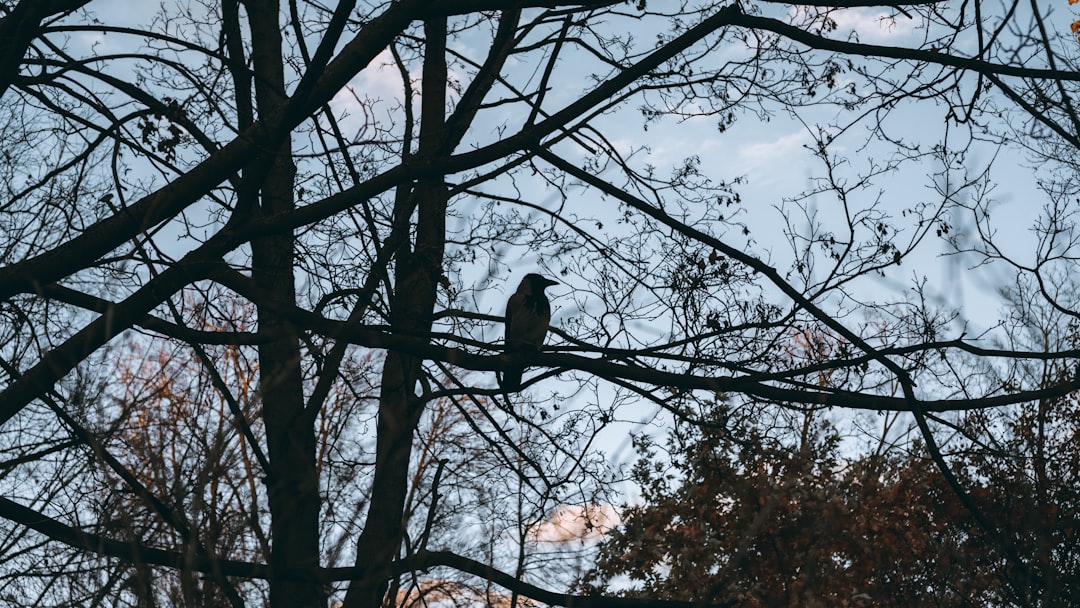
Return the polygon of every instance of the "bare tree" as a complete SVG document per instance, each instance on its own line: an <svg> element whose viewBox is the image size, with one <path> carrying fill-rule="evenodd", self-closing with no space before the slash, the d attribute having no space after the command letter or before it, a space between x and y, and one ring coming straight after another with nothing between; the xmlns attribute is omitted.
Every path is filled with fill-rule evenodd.
<svg viewBox="0 0 1080 608"><path fill-rule="evenodd" d="M562 605L633 605L635 600L566 594L548 589L571 581L536 579L524 548L506 562L499 537L568 503L587 508L610 489L593 442L606 427L652 408L691 423L706 423L711 396L798 409L834 407L911 415L945 484L1018 570L1031 574L1012 531L995 524L948 465L934 432L942 413L978 411L1066 396L1080 388L1076 376L1001 387L986 370L1002 360L1071 360L1076 352L992 348L970 337L921 285L898 294L880 287L941 237L963 253L1002 260L987 214L995 165L968 163L973 149L1017 140L1067 167L1079 128L1070 104L1078 80L1072 34L1049 30L1049 7L1011 3L883 2L872 16L900 31L885 44L865 43L848 23L870 3L531 1L278 2L271 0L165 2L150 15L121 14L103 2L3 2L0 125L4 132L0 306L5 382L0 400L5 560L46 561L3 579L3 599L28 604L98 603L219 605L325 606L332 594L349 607L409 600L440 585L502 586L518 599ZM649 153L650 137L681 122L714 128L720 146L738 125L782 115L803 123L818 169L806 190L783 201L744 199L742 176L717 155ZM502 352L500 321L508 287L534 268L556 276L554 327L543 352ZM1013 263L1019 273L1072 262L1070 214L1051 215L1035 263ZM471 501L495 512L513 511L497 534L461 535ZM937 189L900 204L880 194L891 179L914 172ZM530 368L522 393L506 395L494 384L495 371ZM977 228L958 241L954 218L969 211ZM177 570L174 593L157 584L165 569ZM909 111L926 113L912 135ZM760 211L776 204L782 221Z"/></svg>

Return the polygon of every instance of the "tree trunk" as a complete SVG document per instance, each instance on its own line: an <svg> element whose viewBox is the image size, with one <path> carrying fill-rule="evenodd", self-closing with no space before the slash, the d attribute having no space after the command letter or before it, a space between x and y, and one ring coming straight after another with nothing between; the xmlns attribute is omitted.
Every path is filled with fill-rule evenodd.
<svg viewBox="0 0 1080 608"><path fill-rule="evenodd" d="M314 416L305 411L298 335L294 328L264 307L259 307L259 332L276 336L259 347L260 385L270 467L266 481L271 520L271 549L270 564L274 577L270 585L270 603L273 608L326 608L326 593L315 577L319 562L319 516L320 502L315 453ZM265 118L277 110L285 100L279 5L276 0L249 0L245 3L250 23L256 104L259 115ZM287 231L252 240L252 271L254 280L277 301L289 304L295 303L294 268L294 235ZM258 208L249 211L266 216L286 212L294 208L293 188L296 170L291 153L291 143L286 137L271 158L259 158L245 170L244 182L257 179L261 196ZM238 212L249 212L242 194Z"/></svg>
<svg viewBox="0 0 1080 608"><path fill-rule="evenodd" d="M386 580L380 570L391 562L399 552L404 526L404 512L413 435L424 407L424 399L416 394L422 359L390 350L384 362L377 428L376 465L370 504L364 529L357 543L357 565L365 568L370 576L353 582L345 599L345 608L374 608L380 605L386 590ZM431 176L419 181L411 192L399 191L395 208L395 222L410 222L413 208L417 208L416 243L410 250L407 240L395 255L395 284L390 303L392 329L415 335L430 332L440 279L445 245L445 221L447 197L443 176ZM424 23L426 42L421 94L421 126L418 155L420 160L434 160L445 148L443 133L446 98L446 19L436 19Z"/></svg>

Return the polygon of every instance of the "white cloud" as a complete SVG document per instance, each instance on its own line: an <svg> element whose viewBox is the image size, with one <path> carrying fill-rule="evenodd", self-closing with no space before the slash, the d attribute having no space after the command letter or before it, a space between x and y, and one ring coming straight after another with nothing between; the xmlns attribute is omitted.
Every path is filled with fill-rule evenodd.
<svg viewBox="0 0 1080 608"><path fill-rule="evenodd" d="M534 527L530 532L532 539L537 542L560 543L575 541L590 541L600 539L620 523L620 512L614 505L591 505L584 507L573 505L563 505L556 508L545 520Z"/></svg>
<svg viewBox="0 0 1080 608"><path fill-rule="evenodd" d="M856 33L860 41L866 43L879 43L887 41L895 42L899 38L905 37L913 31L918 21L899 15L893 15L888 11L872 7L860 7L836 11L831 14L831 18L835 21L838 27L837 33L843 36L829 35L834 38L845 37L850 32Z"/></svg>
<svg viewBox="0 0 1080 608"><path fill-rule="evenodd" d="M405 89L401 71L395 62L392 53L387 49L382 51L342 89L335 94L330 103L333 112L339 119L346 136L358 140L376 136L372 129L377 125L381 129L387 128L387 115L397 115L405 100ZM422 67L418 65L408 73L413 91L412 105L415 115L419 117ZM447 76L448 83L462 77L457 71L449 68ZM447 83L447 98L452 101L456 100L458 93Z"/></svg>
<svg viewBox="0 0 1080 608"><path fill-rule="evenodd" d="M362 139L375 135L366 131L373 122L381 121L389 109L400 106L404 98L403 83L400 72L393 63L393 58L388 49L380 53L342 89L336 93L329 103L333 113L339 119L341 127L347 138Z"/></svg>

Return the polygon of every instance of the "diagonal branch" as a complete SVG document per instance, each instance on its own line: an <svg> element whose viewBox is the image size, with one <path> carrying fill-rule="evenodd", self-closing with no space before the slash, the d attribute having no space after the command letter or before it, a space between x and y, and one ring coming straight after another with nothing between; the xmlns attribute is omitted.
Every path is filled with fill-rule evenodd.
<svg viewBox="0 0 1080 608"><path fill-rule="evenodd" d="M357 36L326 67L317 81L303 80L301 94L292 96L277 112L245 129L239 136L192 169L165 186L130 205L124 211L96 223L62 245L33 257L0 269L0 301L20 292L34 291L39 285L51 283L81 269L88 260L94 260L140 233L174 216L252 161L262 150L276 149L278 141L307 118L309 113L324 104L359 71L365 67L413 18L416 9L426 3L422 0L404 0L393 4L386 12L366 24Z"/></svg>
<svg viewBox="0 0 1080 608"><path fill-rule="evenodd" d="M75 10L87 4L90 0L21 0L7 16L0 20L0 95L2 95L16 78L23 59L31 43L41 32L41 23L48 17Z"/></svg>

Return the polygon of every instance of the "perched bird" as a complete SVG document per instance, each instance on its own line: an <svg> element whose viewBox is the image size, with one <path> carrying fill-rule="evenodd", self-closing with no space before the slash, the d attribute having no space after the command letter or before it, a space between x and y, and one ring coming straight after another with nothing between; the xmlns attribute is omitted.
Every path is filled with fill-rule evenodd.
<svg viewBox="0 0 1080 608"><path fill-rule="evenodd" d="M505 316L505 353L537 352L545 339L550 320L550 304L544 293L545 288L559 283L534 273L525 276L512 296L508 300ZM501 387L506 391L519 391L524 366L513 366L506 369L501 382Z"/></svg>

